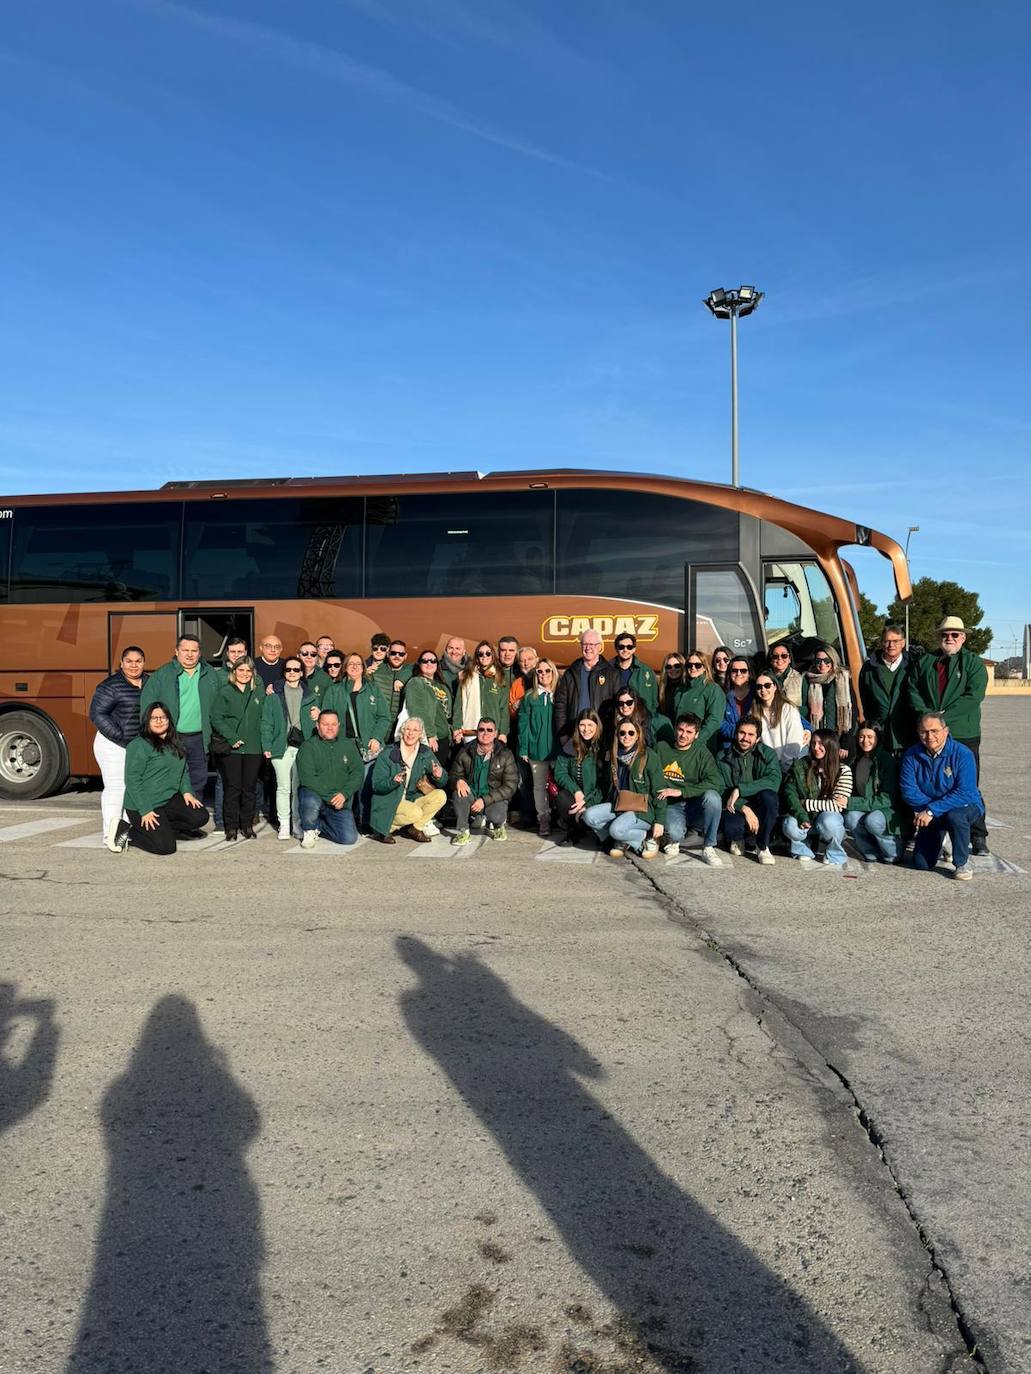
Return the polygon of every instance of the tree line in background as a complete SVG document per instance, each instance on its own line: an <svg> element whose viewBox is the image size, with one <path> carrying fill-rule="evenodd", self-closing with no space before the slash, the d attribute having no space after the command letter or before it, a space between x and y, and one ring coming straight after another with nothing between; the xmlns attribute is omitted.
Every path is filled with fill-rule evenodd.
<svg viewBox="0 0 1031 1374"><path fill-rule="evenodd" d="M967 628L966 648L977 655L985 654L993 636L992 628L979 626L984 614L977 594L962 588L958 583L922 577L913 585L913 597L909 604L910 644L934 651L938 646L937 627L945 616L959 616ZM876 647L879 643L884 624L890 622L905 625L906 604L896 598L883 613L865 594L860 593L859 615L864 638L868 649Z"/></svg>

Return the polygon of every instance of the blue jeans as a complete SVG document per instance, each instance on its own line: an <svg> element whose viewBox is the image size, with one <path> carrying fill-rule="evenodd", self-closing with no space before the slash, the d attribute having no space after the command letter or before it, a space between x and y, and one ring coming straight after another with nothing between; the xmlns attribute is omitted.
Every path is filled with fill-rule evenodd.
<svg viewBox="0 0 1031 1374"><path fill-rule="evenodd" d="M705 791L702 796L678 802L668 800L665 827L665 837L669 843L680 843L689 830L698 830L703 836L704 847L715 847L721 816L722 805L720 795L711 789Z"/></svg>
<svg viewBox="0 0 1031 1374"><path fill-rule="evenodd" d="M887 862L894 861L897 855L897 844L896 837L888 833L886 818L882 812L875 810L870 812L848 811L844 813L845 828L862 857L867 860L879 858Z"/></svg>
<svg viewBox="0 0 1031 1374"><path fill-rule="evenodd" d="M208 778L208 759L201 732L180 735L178 737L186 758L192 793L198 800L203 800L204 793Z"/></svg>
<svg viewBox="0 0 1031 1374"><path fill-rule="evenodd" d="M985 814L976 806L968 805L951 810L932 820L930 824L916 831L914 844L913 867L922 870L934 869L938 861L945 833L951 837L954 862L957 868L964 866L969 858L971 826Z"/></svg>
<svg viewBox="0 0 1031 1374"><path fill-rule="evenodd" d="M323 838L340 845L350 845L356 843L358 835L353 812L347 804L339 810L326 803L311 789L301 786L298 791L298 806L302 831L317 830Z"/></svg>
<svg viewBox="0 0 1031 1374"><path fill-rule="evenodd" d="M846 862L847 856L842 844L845 831L845 823L841 812L813 812L809 830L803 830L793 816L782 817L782 831L789 841L792 855L797 858L813 856L810 841L820 839L827 843L826 856L827 862L840 866Z"/></svg>
<svg viewBox="0 0 1031 1374"><path fill-rule="evenodd" d="M639 812L616 813L610 803L606 802L587 808L583 814L583 820L602 844L609 840L615 846L632 849L639 853L652 827Z"/></svg>

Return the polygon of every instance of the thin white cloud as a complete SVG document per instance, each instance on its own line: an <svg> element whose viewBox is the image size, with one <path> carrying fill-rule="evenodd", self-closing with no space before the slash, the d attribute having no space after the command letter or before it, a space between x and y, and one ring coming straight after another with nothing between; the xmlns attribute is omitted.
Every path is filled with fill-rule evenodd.
<svg viewBox="0 0 1031 1374"><path fill-rule="evenodd" d="M266 57L290 65L299 70L320 75L410 109L434 121L459 130L482 141L532 159L603 180L610 180L605 173L500 130L454 105L395 77L385 69L358 60L323 44L295 38L251 21L201 12L172 0L129 0L136 7L183 21L214 35L246 45Z"/></svg>

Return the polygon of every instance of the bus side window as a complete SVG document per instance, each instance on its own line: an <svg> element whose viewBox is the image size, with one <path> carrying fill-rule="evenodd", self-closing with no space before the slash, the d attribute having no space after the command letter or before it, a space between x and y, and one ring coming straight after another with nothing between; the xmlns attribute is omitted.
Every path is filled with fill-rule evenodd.
<svg viewBox="0 0 1031 1374"><path fill-rule="evenodd" d="M821 568L814 562L779 562L766 564L764 572L764 601L766 620L765 632L768 644L787 637L808 640L819 640L842 652L842 641L839 620L830 586Z"/></svg>

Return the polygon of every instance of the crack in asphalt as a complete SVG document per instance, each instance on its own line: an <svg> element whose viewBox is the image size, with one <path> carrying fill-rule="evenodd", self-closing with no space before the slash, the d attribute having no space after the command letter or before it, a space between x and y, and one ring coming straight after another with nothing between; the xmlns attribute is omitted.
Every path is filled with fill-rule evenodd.
<svg viewBox="0 0 1031 1374"><path fill-rule="evenodd" d="M633 865L668 907L675 912L674 920L689 926L711 952L719 956L739 978L743 980L762 1006L768 1007L794 1031L844 1090L853 1107L853 1114L886 1171L922 1246L929 1258L929 1270L923 1285L923 1296L932 1297L932 1288L943 1287L960 1338L965 1348L965 1366L970 1360L978 1369L989 1370L989 1366L958 1298L944 1264L939 1258L936 1247L901 1184L898 1174L885 1149L884 1137L864 1106L847 1076L831 1062L806 1034L804 1029L781 1008L775 999L748 972L737 958L703 925L701 921L680 899L664 889L650 870L634 857ZM939 1374L954 1374L959 1368L951 1353L944 1358ZM772 1039L777 1039L772 1027L765 1027L761 1013L756 1019L761 1030ZM930 1324L934 1318L922 1299L920 1305Z"/></svg>

